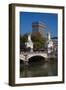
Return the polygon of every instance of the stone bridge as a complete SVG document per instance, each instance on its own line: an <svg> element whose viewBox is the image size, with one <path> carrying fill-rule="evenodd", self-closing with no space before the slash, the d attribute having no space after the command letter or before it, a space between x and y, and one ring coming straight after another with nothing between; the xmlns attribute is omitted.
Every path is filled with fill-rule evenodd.
<svg viewBox="0 0 66 90"><path fill-rule="evenodd" d="M24 61L29 61L29 59L36 56L40 56L46 59L47 59L48 55L47 57L47 53L43 52L31 52L33 53L29 52L25 52L27 53L21 53L20 55L20 59Z"/></svg>

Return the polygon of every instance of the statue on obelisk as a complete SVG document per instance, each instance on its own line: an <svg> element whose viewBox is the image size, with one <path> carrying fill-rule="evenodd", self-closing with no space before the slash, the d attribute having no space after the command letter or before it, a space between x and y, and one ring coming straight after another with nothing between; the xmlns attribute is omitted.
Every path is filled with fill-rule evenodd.
<svg viewBox="0 0 66 90"><path fill-rule="evenodd" d="M47 35L47 49L48 53L54 52L53 51L53 41L51 40L51 36L49 32Z"/></svg>
<svg viewBox="0 0 66 90"><path fill-rule="evenodd" d="M26 43L25 44L27 49L30 48L30 52L33 52L33 43L31 39L31 34L29 34L28 37L28 39Z"/></svg>

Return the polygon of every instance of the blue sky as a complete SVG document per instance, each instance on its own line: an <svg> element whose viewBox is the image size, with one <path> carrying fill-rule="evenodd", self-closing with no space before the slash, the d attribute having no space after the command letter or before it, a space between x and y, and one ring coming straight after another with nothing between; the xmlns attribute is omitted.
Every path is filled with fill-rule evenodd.
<svg viewBox="0 0 66 90"><path fill-rule="evenodd" d="M20 12L20 34L23 35L28 32L32 32L32 22L38 21L36 22L41 22L45 23L47 27L46 32L50 32L52 37L53 37L57 36L58 32L57 34L58 28L58 18L57 14L49 13L41 13L27 12Z"/></svg>

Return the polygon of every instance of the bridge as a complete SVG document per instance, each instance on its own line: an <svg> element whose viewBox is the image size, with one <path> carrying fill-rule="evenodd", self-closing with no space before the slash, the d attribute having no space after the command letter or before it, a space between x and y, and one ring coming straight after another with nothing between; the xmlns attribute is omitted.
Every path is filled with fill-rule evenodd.
<svg viewBox="0 0 66 90"><path fill-rule="evenodd" d="M20 55L20 59L24 61L29 61L29 60L31 57L40 56L44 58L47 58L47 53L38 52L34 52L30 53L32 52L29 52L25 53L21 53Z"/></svg>
<svg viewBox="0 0 66 90"><path fill-rule="evenodd" d="M53 55L48 55L47 52L22 52L20 55L20 60L25 61L23 62L28 62L30 58L37 56L40 56L44 58L44 60L46 60L47 62L48 58L55 58L57 56Z"/></svg>

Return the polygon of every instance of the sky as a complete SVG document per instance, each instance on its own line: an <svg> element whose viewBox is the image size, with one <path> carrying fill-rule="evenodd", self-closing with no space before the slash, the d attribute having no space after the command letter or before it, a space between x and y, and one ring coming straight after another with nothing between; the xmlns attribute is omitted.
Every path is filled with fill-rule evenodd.
<svg viewBox="0 0 66 90"><path fill-rule="evenodd" d="M54 13L55 14L51 13L43 13L29 12L20 12L20 34L23 35L24 35L24 34L29 32L30 34L32 31L32 22L36 22L34 21L39 22L45 23L47 27L45 31L48 32L50 32L52 37L57 37L58 33L57 34L58 30L58 15Z"/></svg>

